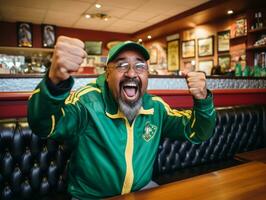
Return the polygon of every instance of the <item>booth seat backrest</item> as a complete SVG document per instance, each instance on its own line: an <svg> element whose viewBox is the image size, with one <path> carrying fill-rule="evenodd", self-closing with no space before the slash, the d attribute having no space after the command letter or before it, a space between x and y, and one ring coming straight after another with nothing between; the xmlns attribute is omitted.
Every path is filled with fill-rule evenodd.
<svg viewBox="0 0 266 200"><path fill-rule="evenodd" d="M65 150L64 146L52 140L43 139L32 133L25 120L14 120L10 121L2 121L0 125L0 190L1 194L0 199L39 199L40 196L44 196L53 193L61 193L66 191L65 170L67 161L69 157L69 151Z"/></svg>
<svg viewBox="0 0 266 200"><path fill-rule="evenodd" d="M253 150L262 147L266 147L266 129L265 106L244 106L240 107L229 107L217 109L217 117L216 126L212 137L208 140L200 144L193 144L189 142L182 142L165 138L161 141L157 155L157 158L155 163L154 172L155 176L158 176L175 171L179 169L219 160L223 160L232 158L237 153Z"/></svg>
<svg viewBox="0 0 266 200"><path fill-rule="evenodd" d="M39 199L48 195L55 194L66 193L66 188L65 171L67 162L71 152L65 148L65 146L49 139L42 139L34 134L29 128L25 119L17 119L15 120L5 120L0 122L0 190L1 194L0 199ZM194 144L172 140L166 138L161 141L155 163L154 170L157 176L178 170L178 169L233 157L236 153L255 149L260 147L265 146L265 107L261 106L252 106L250 107L224 108L218 110L217 118L217 122L213 137L201 144Z"/></svg>

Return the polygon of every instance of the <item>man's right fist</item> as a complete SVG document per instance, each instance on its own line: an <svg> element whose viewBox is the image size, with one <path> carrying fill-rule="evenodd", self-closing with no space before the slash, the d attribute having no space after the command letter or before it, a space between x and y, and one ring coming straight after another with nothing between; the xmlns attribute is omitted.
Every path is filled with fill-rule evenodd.
<svg viewBox="0 0 266 200"><path fill-rule="evenodd" d="M77 72L83 60L86 56L86 53L84 49L84 44L81 40L64 36L59 36L56 43L53 55L51 66L49 73L49 77L54 84L58 84L60 82L69 78L71 74L71 72Z"/></svg>

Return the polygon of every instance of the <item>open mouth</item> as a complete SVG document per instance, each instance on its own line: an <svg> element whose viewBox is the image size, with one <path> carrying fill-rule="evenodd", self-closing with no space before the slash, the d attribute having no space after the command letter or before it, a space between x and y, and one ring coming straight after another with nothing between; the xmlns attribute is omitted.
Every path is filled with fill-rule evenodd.
<svg viewBox="0 0 266 200"><path fill-rule="evenodd" d="M131 102L133 102L138 99L139 95L139 84L134 81L129 81L131 82L126 82L122 83L122 92L124 97L126 101Z"/></svg>

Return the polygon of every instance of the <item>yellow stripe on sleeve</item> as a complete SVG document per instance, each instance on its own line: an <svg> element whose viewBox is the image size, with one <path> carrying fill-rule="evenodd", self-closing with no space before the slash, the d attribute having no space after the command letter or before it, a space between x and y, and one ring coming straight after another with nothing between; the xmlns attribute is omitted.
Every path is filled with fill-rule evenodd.
<svg viewBox="0 0 266 200"><path fill-rule="evenodd" d="M181 111L175 109L171 109L170 106L159 97L152 97L152 100L161 102L164 106L165 110L166 110L168 115L171 116L175 116L179 117L186 116L189 120L191 117L191 110L187 110Z"/></svg>
<svg viewBox="0 0 266 200"><path fill-rule="evenodd" d="M193 128L196 120L195 111L194 112L194 116L193 114L194 117L192 123L191 128Z"/></svg>
<svg viewBox="0 0 266 200"><path fill-rule="evenodd" d="M97 91L97 92L101 93L101 90L97 88L89 87L77 93L73 94L74 96L75 94L74 98L72 97L73 98L68 98L65 102L65 104L74 104L79 100L81 96L88 93L93 91Z"/></svg>
<svg viewBox="0 0 266 200"><path fill-rule="evenodd" d="M53 133L55 126L55 117L53 114L51 117L51 123L52 123L50 132L48 136L46 137L51 137L49 136Z"/></svg>
<svg viewBox="0 0 266 200"><path fill-rule="evenodd" d="M192 134L188 137L191 138L195 135L195 132L191 133Z"/></svg>
<svg viewBox="0 0 266 200"><path fill-rule="evenodd" d="M39 93L40 92L40 88L36 89L35 89L29 97L28 99L32 99L30 98L35 94Z"/></svg>
<svg viewBox="0 0 266 200"><path fill-rule="evenodd" d="M62 115L65 116L65 112L63 108L61 108Z"/></svg>

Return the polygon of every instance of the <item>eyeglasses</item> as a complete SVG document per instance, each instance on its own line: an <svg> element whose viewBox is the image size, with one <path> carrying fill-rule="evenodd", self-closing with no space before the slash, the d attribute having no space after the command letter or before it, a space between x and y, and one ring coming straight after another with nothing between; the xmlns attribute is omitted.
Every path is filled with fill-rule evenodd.
<svg viewBox="0 0 266 200"><path fill-rule="evenodd" d="M130 64L129 62L125 61L122 61L118 62L114 65L116 70L120 72L127 72L130 68L131 65L132 67L136 73L140 73L145 72L148 70L148 66L146 62L141 62L141 61Z"/></svg>

